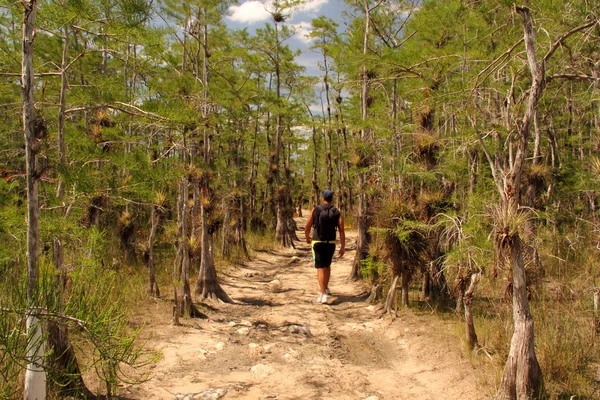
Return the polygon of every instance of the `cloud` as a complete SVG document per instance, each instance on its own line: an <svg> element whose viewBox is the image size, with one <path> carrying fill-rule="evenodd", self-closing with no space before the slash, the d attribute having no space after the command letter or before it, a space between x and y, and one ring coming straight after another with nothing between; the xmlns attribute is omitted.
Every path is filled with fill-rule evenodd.
<svg viewBox="0 0 600 400"><path fill-rule="evenodd" d="M233 5L229 7L230 14L227 18L233 21L243 23L253 23L268 20L271 16L269 12L265 9L265 3L257 0L249 0L239 5Z"/></svg>
<svg viewBox="0 0 600 400"><path fill-rule="evenodd" d="M311 28L311 24L306 22L300 22L302 23L290 24L289 26L294 28L296 32L295 34L295 38L306 44L310 43L313 40L307 37L307 36L311 31L310 26Z"/></svg>
<svg viewBox="0 0 600 400"><path fill-rule="evenodd" d="M323 5L327 4L329 0L308 0L300 5L297 10L300 12L315 12L319 11L322 7Z"/></svg>
<svg viewBox="0 0 600 400"><path fill-rule="evenodd" d="M233 5L229 7L230 14L226 19L236 22L249 24L268 20L271 15L267 10L273 10L273 0L248 0L239 5ZM307 1L296 7L290 10L293 15L300 13L316 14L323 6L329 2L329 0L307 0Z"/></svg>

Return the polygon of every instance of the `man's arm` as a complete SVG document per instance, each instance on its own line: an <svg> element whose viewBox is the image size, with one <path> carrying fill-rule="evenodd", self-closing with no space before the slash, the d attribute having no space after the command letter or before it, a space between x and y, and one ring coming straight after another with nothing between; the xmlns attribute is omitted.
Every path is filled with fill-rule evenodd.
<svg viewBox="0 0 600 400"><path fill-rule="evenodd" d="M338 226L338 228L340 235L340 244L339 255L338 255L340 258L344 256L345 252L345 233L344 228L343 217L340 215Z"/></svg>
<svg viewBox="0 0 600 400"><path fill-rule="evenodd" d="M313 224L313 218L314 208L313 208L310 213L310 215L305 226L305 230L304 228L305 234L305 239L306 243L310 244L311 242L310 232Z"/></svg>

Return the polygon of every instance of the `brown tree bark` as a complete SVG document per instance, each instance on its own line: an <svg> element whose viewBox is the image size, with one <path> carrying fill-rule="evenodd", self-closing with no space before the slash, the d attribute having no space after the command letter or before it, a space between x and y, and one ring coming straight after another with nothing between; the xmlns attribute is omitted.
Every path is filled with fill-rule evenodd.
<svg viewBox="0 0 600 400"><path fill-rule="evenodd" d="M480 279L481 273L471 274L470 284L463 297L465 317L466 332L466 336L468 347L472 350L478 345L478 341L475 329L472 308L475 288Z"/></svg>
<svg viewBox="0 0 600 400"><path fill-rule="evenodd" d="M201 199L200 203L201 221L201 257L199 274L195 289L195 293L203 300L207 298L215 298L225 302L232 303L231 299L220 286L217 281L217 275L214 263L213 235L214 227L210 226L209 219L211 197L210 188L210 169L212 154L210 142L211 139L208 127L204 127L204 148L203 153L204 161L204 165L207 170L203 175L200 182L201 191L200 195ZM204 107L203 110L203 117L207 119L211 111L209 106L208 87L210 78L209 73L209 58L208 25L207 16L208 10L204 9L202 14L204 19L202 25L202 38L201 45L203 49L203 59L202 78L204 83L203 96Z"/></svg>
<svg viewBox="0 0 600 400"><path fill-rule="evenodd" d="M394 309L393 308L395 305L396 292L398 279L400 278L400 275L395 275L393 279L387 295L384 307L384 312L389 314L393 314Z"/></svg>
<svg viewBox="0 0 600 400"><path fill-rule="evenodd" d="M510 249L510 256L513 269L513 334L509 353L496 399L508 400L537 399L543 397L543 381L542 372L535 353L534 342L534 326L533 319L530 313L527 297L525 271L520 238L517 236L512 238Z"/></svg>
<svg viewBox="0 0 600 400"><path fill-rule="evenodd" d="M160 291L158 285L156 281L156 277L154 261L153 254L153 248L156 231L160 222L160 217L159 206L155 204L151 205L150 228L150 233L148 238L147 251L147 259L146 263L148 270L149 277L148 286L148 295L156 297L160 297Z"/></svg>
<svg viewBox="0 0 600 400"><path fill-rule="evenodd" d="M58 163L59 167L64 168L66 165L66 149L64 133L66 104L66 94L68 86L67 70L68 64L69 32L68 28L66 25L63 29L63 48L61 66L61 79L59 99L58 130ZM57 197L62 198L64 191L64 183L62 179L58 181L57 192ZM62 6L66 7L66 1L63 0Z"/></svg>
<svg viewBox="0 0 600 400"><path fill-rule="evenodd" d="M509 400L518 399L536 399L543 395L543 384L542 373L534 350L534 323L530 311L527 296L525 271L521 239L518 233L503 239L510 253L513 281L513 334L509 354L496 398ZM516 155L503 186L501 196L503 200L501 206L507 209L507 215L515 215L519 212L521 178L525 165L530 134L530 128L537 110L538 102L545 85L544 76L545 63L539 64L535 52L534 32L531 20L530 9L523 7L516 7L516 11L522 18L524 29L524 37L528 61L532 78L532 82L526 109L518 134L518 142Z"/></svg>
<svg viewBox="0 0 600 400"><path fill-rule="evenodd" d="M412 274L409 270L405 268L402 272L402 293L401 302L402 306L407 307L409 306L409 295L410 283L412 275Z"/></svg>
<svg viewBox="0 0 600 400"><path fill-rule="evenodd" d="M357 224L357 245L356 252L349 278L351 280L356 280L362 278L361 268L362 262L368 255L368 248L371 238L369 233L368 198L367 190L368 188L368 180L367 171L372 162L370 154L364 154L365 159L360 161L361 165L358 180L358 207L356 220ZM370 73L365 63L362 67L361 108L361 120L365 123L368 116L370 89ZM363 56L366 57L369 52L369 41L371 26L371 18L370 13L384 2L384 0L377 1L373 6L369 6L369 0L363 0L363 4L365 16L365 24L363 40ZM372 129L364 127L361 130L361 141L365 143L372 143Z"/></svg>

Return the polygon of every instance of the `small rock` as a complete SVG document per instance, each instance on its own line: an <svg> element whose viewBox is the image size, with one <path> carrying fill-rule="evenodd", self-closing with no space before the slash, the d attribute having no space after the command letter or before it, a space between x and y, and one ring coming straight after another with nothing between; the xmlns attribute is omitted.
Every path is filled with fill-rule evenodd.
<svg viewBox="0 0 600 400"><path fill-rule="evenodd" d="M246 320L242 320L239 325L245 326L247 327L251 327L252 325L252 323L251 322Z"/></svg>
<svg viewBox="0 0 600 400"><path fill-rule="evenodd" d="M271 348L277 345L277 343L269 343L271 344L267 344L263 346L263 348L265 351L270 353L271 352Z"/></svg>
<svg viewBox="0 0 600 400"><path fill-rule="evenodd" d="M298 352L291 348L290 348L288 353L284 354L284 359L287 361L292 361L298 358Z"/></svg>
<svg viewBox="0 0 600 400"><path fill-rule="evenodd" d="M277 279L270 281L269 284L268 283L270 290L274 293L280 292L282 288L282 285L280 280Z"/></svg>
<svg viewBox="0 0 600 400"><path fill-rule="evenodd" d="M273 367L270 365L260 364L258 364L250 368L250 371L260 377L265 377L273 373L274 371Z"/></svg>
<svg viewBox="0 0 600 400"><path fill-rule="evenodd" d="M274 393L270 393L272 394L268 394L263 398L266 399L277 399L279 398L278 394Z"/></svg>
<svg viewBox="0 0 600 400"><path fill-rule="evenodd" d="M238 329L237 332L240 335L248 335L250 331L251 330L247 327L245 327Z"/></svg>
<svg viewBox="0 0 600 400"><path fill-rule="evenodd" d="M222 342L218 342L220 343L215 344L215 349L218 351L222 351L224 349L225 345L226 344Z"/></svg>
<svg viewBox="0 0 600 400"><path fill-rule="evenodd" d="M197 400L219 400L223 398L227 393L229 390L229 388L221 388L217 389L209 389L199 393L197 393L191 397L192 399Z"/></svg>
<svg viewBox="0 0 600 400"><path fill-rule="evenodd" d="M205 360L207 359L206 354L209 352L203 349L199 348L200 349L196 349L199 351L198 358L203 359L201 360Z"/></svg>
<svg viewBox="0 0 600 400"><path fill-rule="evenodd" d="M243 275L246 277L253 277L254 275L254 274L250 272L247 272Z"/></svg>
<svg viewBox="0 0 600 400"><path fill-rule="evenodd" d="M250 353L256 355L257 355L261 354L263 349L258 344L254 343L250 343L249 345Z"/></svg>
<svg viewBox="0 0 600 400"><path fill-rule="evenodd" d="M237 325L238 324L234 321L230 321L228 324L228 326L232 327Z"/></svg>
<svg viewBox="0 0 600 400"><path fill-rule="evenodd" d="M379 397L374 395L372 396L370 396L364 399L365 400L379 400Z"/></svg>
<svg viewBox="0 0 600 400"><path fill-rule="evenodd" d="M312 335L309 327L306 326L293 324L288 327L288 331L291 333L296 334L303 334L306 336L311 337Z"/></svg>

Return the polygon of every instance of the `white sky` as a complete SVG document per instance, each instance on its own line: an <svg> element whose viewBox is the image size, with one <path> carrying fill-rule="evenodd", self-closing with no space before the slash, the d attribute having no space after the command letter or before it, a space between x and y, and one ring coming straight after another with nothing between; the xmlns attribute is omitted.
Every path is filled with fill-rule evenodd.
<svg viewBox="0 0 600 400"><path fill-rule="evenodd" d="M233 5L229 7L230 14L227 18L232 21L244 24L249 24L267 21L270 17L268 10L273 10L272 3L270 0L247 0L238 5ZM317 16L323 7L325 7L330 0L308 0L303 3L294 9L294 14L313 14L313 16Z"/></svg>

